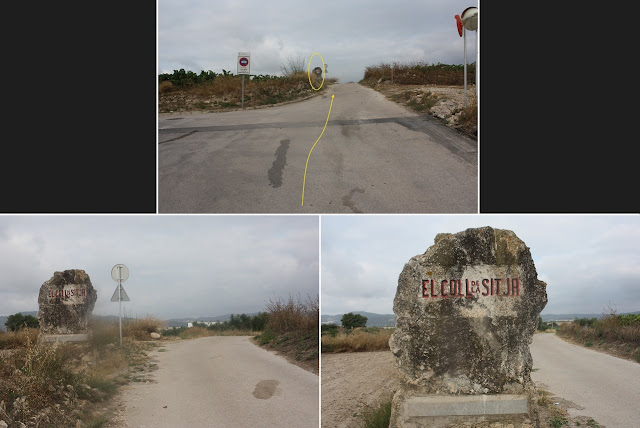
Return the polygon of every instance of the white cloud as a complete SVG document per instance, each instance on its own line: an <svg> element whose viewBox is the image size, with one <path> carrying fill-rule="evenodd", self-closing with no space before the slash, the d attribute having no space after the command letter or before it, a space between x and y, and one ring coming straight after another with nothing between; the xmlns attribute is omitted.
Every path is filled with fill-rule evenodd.
<svg viewBox="0 0 640 428"><path fill-rule="evenodd" d="M109 301L117 285L110 277L111 268L118 263L127 264L132 274L123 285L131 300L125 307L141 316L151 314L164 318L188 316L211 316L229 313L255 312L263 310L267 298L299 293L303 296L318 294L318 218L313 216L143 216L0 216L0 267L5 273L0 284L0 314L7 315L20 311L37 310L37 297L41 284L51 278L55 271L76 268L86 270L99 294L94 314L117 314L117 305Z"/></svg>
<svg viewBox="0 0 640 428"><path fill-rule="evenodd" d="M640 311L640 243L640 216L538 215L398 215L394 216L324 216L322 222L322 313L335 314L358 310L381 313L391 313L398 277L405 264L411 257L423 253L431 245L436 234L441 232L456 233L470 227L490 226L497 228L513 230L529 247L540 279L547 282L548 303L543 313L600 313L611 303L620 312Z"/></svg>
<svg viewBox="0 0 640 428"><path fill-rule="evenodd" d="M317 4L288 0L276 0L269 2L253 0L207 2L192 0L186 1L158 0L158 68L161 73L183 68L199 73L200 70L212 70L219 73L223 68L234 72L237 51L249 51L252 55L252 74L280 74L280 65L288 58L302 56L308 61L313 53L319 52L330 66L329 75L342 76L344 81L359 81L363 76L365 67L384 61L420 61L463 64L463 42L457 32L454 16L473 4L460 0L399 1L395 2L351 0L347 2L327 1ZM476 38L467 38L467 50L472 53Z"/></svg>

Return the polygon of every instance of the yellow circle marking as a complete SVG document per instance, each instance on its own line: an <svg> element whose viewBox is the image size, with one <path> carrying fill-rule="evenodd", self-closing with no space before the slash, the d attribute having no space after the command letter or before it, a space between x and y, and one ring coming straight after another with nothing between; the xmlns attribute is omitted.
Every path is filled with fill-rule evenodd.
<svg viewBox="0 0 640 428"><path fill-rule="evenodd" d="M311 57L309 62L308 69L308 74L309 82L312 88L317 91L318 90L323 86L325 78L325 73L324 68L325 70L325 64L322 56L318 53L314 53ZM317 55L321 57L323 68L323 78L320 87L316 88L313 85L311 81L310 74L310 68L311 62L313 58L316 54Z"/></svg>

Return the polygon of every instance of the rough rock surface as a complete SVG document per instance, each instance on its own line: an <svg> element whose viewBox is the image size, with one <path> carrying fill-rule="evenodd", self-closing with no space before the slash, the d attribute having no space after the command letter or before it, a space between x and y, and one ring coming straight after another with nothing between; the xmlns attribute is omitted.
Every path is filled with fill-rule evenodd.
<svg viewBox="0 0 640 428"><path fill-rule="evenodd" d="M40 326L41 332L47 334L67 334L88 333L89 318L93 310L97 297L97 293L91 283L89 276L84 270L76 269L71 269L60 272L55 272L52 278L42 284L38 298L39 308L37 316Z"/></svg>
<svg viewBox="0 0 640 428"><path fill-rule="evenodd" d="M422 255L415 256L407 262L399 278L397 291L394 301L394 311L397 318L395 331L390 340L390 347L406 380L404 391L399 391L400 396L438 394L525 394L532 396L534 388L530 375L532 363L529 347L536 329L539 313L547 303L546 284L538 279L529 248L512 231L483 227L470 229L454 234L438 234L433 245Z"/></svg>

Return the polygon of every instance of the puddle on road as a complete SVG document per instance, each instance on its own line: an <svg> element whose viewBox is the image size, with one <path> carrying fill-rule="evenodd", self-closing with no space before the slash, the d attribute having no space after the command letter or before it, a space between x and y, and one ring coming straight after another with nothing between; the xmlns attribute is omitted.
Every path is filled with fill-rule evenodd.
<svg viewBox="0 0 640 428"><path fill-rule="evenodd" d="M286 164L286 154L289 147L290 139L285 139L280 141L280 145L276 151L275 154L276 159L273 162L272 166L268 172L268 176L270 183L271 187L277 188L282 185L282 180L283 170Z"/></svg>
<svg viewBox="0 0 640 428"><path fill-rule="evenodd" d="M275 391L280 381L274 380L262 380L257 383L254 390L252 394L259 399L267 399L271 398L274 394L276 395L280 395L280 390Z"/></svg>
<svg viewBox="0 0 640 428"><path fill-rule="evenodd" d="M348 195L342 197L342 202L343 206L350 208L354 213L362 213L362 211L355 207L355 203L352 201L353 195L354 197L355 192L363 193L366 191L362 188L354 187L350 192Z"/></svg>

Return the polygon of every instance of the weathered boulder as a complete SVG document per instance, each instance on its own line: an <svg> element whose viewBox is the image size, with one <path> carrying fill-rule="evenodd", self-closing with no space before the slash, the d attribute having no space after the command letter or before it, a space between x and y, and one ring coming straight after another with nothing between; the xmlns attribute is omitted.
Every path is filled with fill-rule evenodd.
<svg viewBox="0 0 640 428"><path fill-rule="evenodd" d="M41 332L45 334L79 334L88 332L89 319L94 307L97 297L97 293L91 283L89 276L84 270L76 269L72 269L61 272L55 272L52 278L42 284L38 297L39 309L37 316L40 326Z"/></svg>
<svg viewBox="0 0 640 428"><path fill-rule="evenodd" d="M413 257L405 265L399 279L394 304L396 319L396 329L390 340L390 347L407 382L394 399L392 426L404 426L401 421L406 419L402 404L410 396L523 394L533 398L534 386L530 377L532 362L529 347L537 326L539 313L547 303L546 284L539 280L529 249L512 231L484 227L470 229L454 234L438 234L433 245L424 254Z"/></svg>

